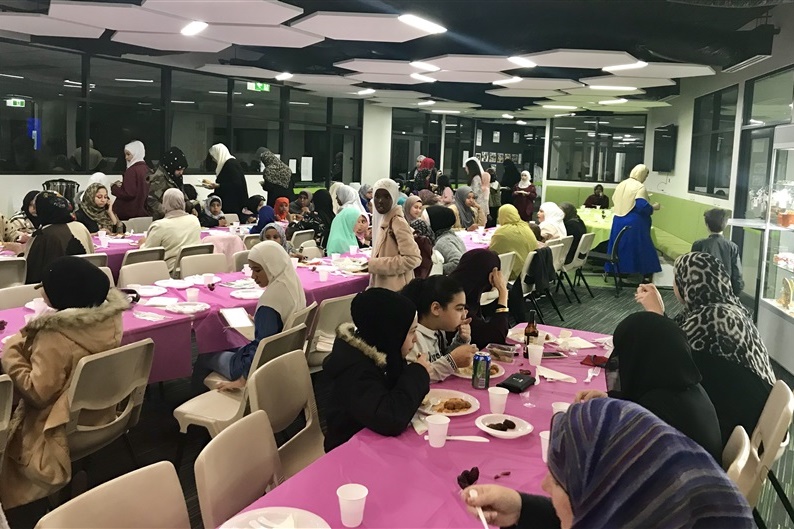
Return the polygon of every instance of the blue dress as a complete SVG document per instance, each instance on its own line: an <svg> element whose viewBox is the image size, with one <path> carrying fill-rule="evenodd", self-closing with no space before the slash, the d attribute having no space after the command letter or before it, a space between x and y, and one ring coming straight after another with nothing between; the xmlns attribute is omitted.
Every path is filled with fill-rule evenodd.
<svg viewBox="0 0 794 529"><path fill-rule="evenodd" d="M619 261L618 265L620 274L639 274L646 275L661 272L660 262L650 234L651 226L651 216L653 212L652 206L644 198L637 198L633 209L623 217L614 216L608 246L608 253L611 253L614 242L623 227L628 226L632 227L622 236L618 255ZM609 273L613 272L611 263L606 263L605 270Z"/></svg>

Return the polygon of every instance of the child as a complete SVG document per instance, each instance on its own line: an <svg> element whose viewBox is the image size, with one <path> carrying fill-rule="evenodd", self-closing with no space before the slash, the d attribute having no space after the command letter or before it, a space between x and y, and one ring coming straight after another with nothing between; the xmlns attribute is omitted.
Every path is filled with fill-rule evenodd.
<svg viewBox="0 0 794 529"><path fill-rule="evenodd" d="M199 216L202 227L223 227L228 225L222 210L222 199L216 195L209 195L205 203L204 211Z"/></svg>
<svg viewBox="0 0 794 529"><path fill-rule="evenodd" d="M470 320L466 318L466 298L462 287L453 279L439 274L425 279L414 279L402 290L402 294L407 297L416 305L418 314L417 341L406 359L413 362L419 354L430 362L430 376L432 382L443 381L460 367L470 366L477 348L470 344L471 335ZM457 332L451 342L447 343L445 332Z"/></svg>
<svg viewBox="0 0 794 529"><path fill-rule="evenodd" d="M744 283L738 245L724 238L722 234L727 224L728 218L728 211L720 208L715 208L705 212L704 217L706 225L711 233L708 238L697 240L692 246L692 252L702 252L710 254L721 261L730 278L734 294L738 295L744 289Z"/></svg>

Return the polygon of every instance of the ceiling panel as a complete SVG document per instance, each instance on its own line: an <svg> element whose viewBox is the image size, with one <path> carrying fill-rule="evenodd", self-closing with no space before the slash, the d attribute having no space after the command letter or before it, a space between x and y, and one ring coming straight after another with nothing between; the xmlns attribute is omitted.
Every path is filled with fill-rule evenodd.
<svg viewBox="0 0 794 529"><path fill-rule="evenodd" d="M289 83L328 85L351 85L357 83L358 81L343 76L326 74L296 74L289 79Z"/></svg>
<svg viewBox="0 0 794 529"><path fill-rule="evenodd" d="M629 74L635 77L666 78L673 78L692 77L714 75L715 73L714 69L709 66L697 64L661 63L648 63L647 67L631 70Z"/></svg>
<svg viewBox="0 0 794 529"><path fill-rule="evenodd" d="M415 91L407 90L404 91L400 90L378 90L374 96L383 99L420 99L430 97L430 94Z"/></svg>
<svg viewBox="0 0 794 529"><path fill-rule="evenodd" d="M421 71L411 66L409 61L366 59L355 58L334 63L335 67L341 68L357 72L383 74L397 74L408 75Z"/></svg>
<svg viewBox="0 0 794 529"><path fill-rule="evenodd" d="M228 24L249 24L253 21L260 21L269 25L277 25L302 14L304 9L288 4L273 0L146 0L142 6L147 9L209 23Z"/></svg>
<svg viewBox="0 0 794 529"><path fill-rule="evenodd" d="M285 26L222 25L211 24L201 33L201 37L227 42L231 42L239 45L290 48L302 48L324 41L323 37Z"/></svg>
<svg viewBox="0 0 794 529"><path fill-rule="evenodd" d="M327 12L319 11L305 17L290 25L301 30L337 40L351 41L392 42L396 43L405 42L428 35L429 33L400 22L397 14L359 13Z"/></svg>
<svg viewBox="0 0 794 529"><path fill-rule="evenodd" d="M442 70L446 70L472 72L499 72L505 70L510 70L518 68L516 64L509 62L506 56L473 55L453 54L450 54L421 60L421 62L435 66Z"/></svg>
<svg viewBox="0 0 794 529"><path fill-rule="evenodd" d="M171 51L186 51L216 53L230 46L230 43L216 41L194 36L185 36L178 33L174 34L156 33L126 32L119 31L114 34L111 40L118 42L160 50Z"/></svg>
<svg viewBox="0 0 794 529"><path fill-rule="evenodd" d="M571 95L591 95L599 97L603 96L610 97L645 94L645 91L641 89L629 90L599 90L586 87L579 88L567 89L563 91Z"/></svg>
<svg viewBox="0 0 794 529"><path fill-rule="evenodd" d="M212 64L208 64L197 69L201 71L233 77L254 78L266 78L271 79L280 73L279 72L253 67L229 65Z"/></svg>
<svg viewBox="0 0 794 529"><path fill-rule="evenodd" d="M299 87L300 89L318 92L329 93L336 93L342 95L356 92L363 89L364 87L353 85L342 85L320 84L304 84Z"/></svg>
<svg viewBox="0 0 794 529"><path fill-rule="evenodd" d="M546 90L558 90L571 89L584 86L580 83L569 79L549 78L524 78L519 82L510 84L508 88L511 89L523 89Z"/></svg>
<svg viewBox="0 0 794 529"><path fill-rule="evenodd" d="M628 87L643 88L675 85L675 81L668 79L656 78L626 77L614 75L607 75L595 77L583 78L579 80L587 85L602 86L623 86Z"/></svg>
<svg viewBox="0 0 794 529"><path fill-rule="evenodd" d="M149 11L138 6L129 4L90 2L77 2L61 0L54 0L50 3L49 16L55 18L80 23L93 25L108 29L141 32L164 33L177 32L189 22L187 18Z"/></svg>
<svg viewBox="0 0 794 529"><path fill-rule="evenodd" d="M21 14L2 12L0 16L0 30L17 32L40 36L68 37L79 38L98 38L105 32L104 28L99 28L73 22L54 19L42 14Z"/></svg>
<svg viewBox="0 0 794 529"><path fill-rule="evenodd" d="M502 88L500 89L486 90L485 93L501 97L549 97L557 95L561 95L561 93L555 90L534 89L512 88Z"/></svg>
<svg viewBox="0 0 794 529"><path fill-rule="evenodd" d="M487 84L502 80L510 79L511 76L498 72L476 71L439 71L430 73L422 73L426 76L444 82L476 83Z"/></svg>
<svg viewBox="0 0 794 529"><path fill-rule="evenodd" d="M363 82L389 84L410 85L420 84L425 82L414 78L409 75L378 73L358 73L345 76L355 82Z"/></svg>
<svg viewBox="0 0 794 529"><path fill-rule="evenodd" d="M597 69L612 66L635 63L637 59L625 51L611 51L584 49L557 49L520 56L529 60L540 66L548 67L579 68Z"/></svg>

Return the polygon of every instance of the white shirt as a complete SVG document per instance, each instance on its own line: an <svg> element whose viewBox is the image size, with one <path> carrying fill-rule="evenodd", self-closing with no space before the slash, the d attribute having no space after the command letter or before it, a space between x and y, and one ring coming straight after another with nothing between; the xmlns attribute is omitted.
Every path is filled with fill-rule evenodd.
<svg viewBox="0 0 794 529"><path fill-rule="evenodd" d="M431 365L430 376L432 382L443 381L458 369L454 361L448 352L461 345L465 344L466 342L461 341L457 334L449 345L446 344L443 332L433 330L421 324L417 324L416 341L413 348L407 357L408 362L415 362L418 354L424 354Z"/></svg>

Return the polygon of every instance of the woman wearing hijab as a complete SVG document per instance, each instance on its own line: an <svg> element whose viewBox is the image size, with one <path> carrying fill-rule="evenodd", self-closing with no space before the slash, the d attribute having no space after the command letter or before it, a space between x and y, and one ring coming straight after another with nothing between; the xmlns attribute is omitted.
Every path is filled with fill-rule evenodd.
<svg viewBox="0 0 794 529"><path fill-rule="evenodd" d="M437 176L437 171L435 162L432 158L426 157L421 161L417 175L417 184L420 189L431 189L436 184Z"/></svg>
<svg viewBox="0 0 794 529"><path fill-rule="evenodd" d="M368 211L364 209L363 205L361 204L360 197L356 191L351 187L344 184L339 184L336 189L336 199L339 206L338 212L347 207L353 207L363 214L367 214Z"/></svg>
<svg viewBox="0 0 794 529"><path fill-rule="evenodd" d="M265 226L263 230L260 233L260 241L272 241L281 245L290 256L298 256L295 252L295 250L291 243L287 238L284 228L277 222L271 222Z"/></svg>
<svg viewBox="0 0 794 529"><path fill-rule="evenodd" d="M532 216L534 211L534 203L537 196L537 192L530 175L529 171L522 171L519 180L512 188L512 202L515 206L523 220L528 222L532 220Z"/></svg>
<svg viewBox="0 0 794 529"><path fill-rule="evenodd" d="M250 234L256 234L261 233L265 226L276 221L275 212L273 208L267 205L260 207L258 214L258 217L256 225L251 227L249 231Z"/></svg>
<svg viewBox="0 0 794 529"><path fill-rule="evenodd" d="M114 213L110 203L107 188L103 185L98 183L94 183L89 185L82 196L79 209L76 214L76 220L84 225L90 233L96 233L101 230L114 234L124 232L125 226Z"/></svg>
<svg viewBox="0 0 794 529"><path fill-rule="evenodd" d="M296 312L306 307L305 293L288 254L281 245L273 241L265 241L259 243L250 250L248 263L253 273L252 278L260 287L265 289L258 301L254 315L255 339L234 351L228 351L198 355L194 368L192 382L194 391L199 392L204 390L203 379L213 371L229 380L215 389L232 390L244 387L260 340L284 331L284 323Z"/></svg>
<svg viewBox="0 0 794 529"><path fill-rule="evenodd" d="M466 248L460 237L457 236L452 229L455 223L455 217L454 213L450 208L438 205L427 208L427 213L430 220L430 224L435 236L434 250L438 251L442 256L444 260L443 269L443 275L450 275L457 267L463 254L466 253Z"/></svg>
<svg viewBox="0 0 794 529"><path fill-rule="evenodd" d="M121 221L136 217L146 217L150 215L146 209L146 203L149 193L149 184L148 179L149 169L144 160L145 156L145 147L141 141L133 141L125 146L124 153L127 167L121 180L114 183L111 190L116 199L114 203L114 210Z"/></svg>
<svg viewBox="0 0 794 529"><path fill-rule="evenodd" d="M335 216L333 209L333 204L330 192L324 189L319 189L313 194L312 199L313 211L305 215L296 227L296 230L302 230L313 229L315 233L315 240L318 246L322 248L326 247L332 223Z"/></svg>
<svg viewBox="0 0 794 529"><path fill-rule="evenodd" d="M310 207L311 203L312 193L307 190L303 190L298 193L295 200L289 204L289 211L290 215L303 216L311 211Z"/></svg>
<svg viewBox="0 0 794 529"><path fill-rule="evenodd" d="M439 174L437 178L437 185L436 192L439 197L439 203L448 206L453 204L455 200L453 191L450 185L449 177L443 174Z"/></svg>
<svg viewBox="0 0 794 529"><path fill-rule="evenodd" d="M618 184L613 195L613 220L607 252L611 253L617 236L624 227L630 227L622 238L618 251L620 274L641 274L647 277L661 271L659 259L651 238L651 214L660 207L658 203L650 204L648 194L644 184L649 172L645 165L639 164L632 169L630 177ZM605 270L609 273L614 272L611 263L606 263Z"/></svg>
<svg viewBox="0 0 794 529"><path fill-rule="evenodd" d="M564 219L565 215L561 208L556 204L552 202L541 203L538 213L538 218L542 241L545 242L555 239L559 239L567 236L567 230L564 223Z"/></svg>
<svg viewBox="0 0 794 529"><path fill-rule="evenodd" d="M532 231L526 221L522 220L517 209L512 205L508 204L500 207L498 214L498 222L499 226L494 232L489 245L489 249L499 254L512 252L516 253L511 271L504 271L509 277L510 282L515 280L520 274L528 254L537 248L538 243Z"/></svg>
<svg viewBox="0 0 794 529"><path fill-rule="evenodd" d="M713 458L692 440L637 404L620 399L594 399L585 403L572 405L566 413L557 413L552 417L548 453L548 472L541 487L550 497L525 494L497 485L475 485L462 491L461 497L476 518L476 507L482 507L487 523L499 527L586 529L593 528L748 529L755 527L752 511L745 499ZM472 498L471 489L478 493Z"/></svg>
<svg viewBox="0 0 794 529"><path fill-rule="evenodd" d="M710 254L695 252L680 256L674 263L674 293L686 309L674 319L687 336L695 363L702 376L701 384L714 404L719 421L723 441L726 442L736 425L742 425L748 433L753 432L776 378L771 366L768 354L755 325L737 297L733 293L730 279L721 262ZM664 305L654 285L646 284L639 286L635 298L648 311L664 314Z"/></svg>
<svg viewBox="0 0 794 529"><path fill-rule="evenodd" d="M3 349L2 370L11 377L19 403L15 410L3 464L3 478L0 482L0 500L7 509L48 496L69 483L72 471L65 426L70 422L68 390L76 365L81 358L113 349L120 345L123 332L122 314L129 306L125 296L116 289L111 289L109 280L103 272L85 259L65 256L54 260L44 269L41 277L43 300L53 310L30 320L20 332L10 337ZM115 410L81 411L78 426L87 427L105 424L115 419Z"/></svg>
<svg viewBox="0 0 794 529"><path fill-rule="evenodd" d="M587 231L585 224L579 216L576 208L572 203L564 202L559 205L564 214L563 222L566 229L567 235L573 236L572 243L565 260L565 264L572 262L576 254L581 238Z"/></svg>
<svg viewBox="0 0 794 529"><path fill-rule="evenodd" d="M290 168L268 149L264 148L264 151L260 154L263 170L263 182L260 183L267 196L267 205L274 207L277 199L283 197L287 198L288 202L293 200L294 196L292 182L292 172Z"/></svg>
<svg viewBox="0 0 794 529"><path fill-rule="evenodd" d="M413 195L406 199L402 206L405 219L409 224L413 224L417 220L423 221L429 224L429 219L424 209L420 197Z"/></svg>
<svg viewBox="0 0 794 529"><path fill-rule="evenodd" d="M501 198L502 204L514 204L514 196L513 192L516 185L520 182L521 178L518 169L515 164L511 159L505 159L503 163L504 170L503 172L501 186Z"/></svg>
<svg viewBox="0 0 794 529"><path fill-rule="evenodd" d="M497 343L504 344L509 330L507 301L508 293L505 280L500 271L501 263L497 254L491 250L481 249L476 249L464 253L457 267L449 276L460 283L466 294L466 304L469 318L471 318L471 341L481 349L489 343ZM484 307L480 306L480 299L483 293L497 288L498 300Z"/></svg>
<svg viewBox="0 0 794 529"><path fill-rule="evenodd" d="M241 218L241 222L245 224L253 224L257 222L259 210L265 205L265 198L261 195L254 195L249 197L242 212L244 216Z"/></svg>
<svg viewBox="0 0 794 529"><path fill-rule="evenodd" d="M200 234L201 226L199 220L194 216L186 212L184 196L183 191L176 189L168 189L163 196L164 218L153 222L150 226L145 238L141 240L140 248L163 247L165 250L165 260L171 274L175 271L177 257L181 248L190 245L200 244L201 240Z"/></svg>
<svg viewBox="0 0 794 529"><path fill-rule="evenodd" d="M27 263L26 284L40 283L43 274L54 261L60 257L71 255L79 255L93 253L95 249L91 235L84 225L75 221L72 212L72 205L67 199L52 191L42 191L35 197L37 217L41 224L28 241L25 247L25 256Z"/></svg>
<svg viewBox="0 0 794 529"><path fill-rule="evenodd" d="M487 217L489 209L490 191L491 178L490 174L483 170L481 163L476 157L471 157L465 161L464 167L468 176L468 184L474 194L477 206L481 210L483 217Z"/></svg>
<svg viewBox="0 0 794 529"><path fill-rule="evenodd" d="M370 274L370 287L378 287L399 291L414 278L414 271L423 261L412 230L404 217L402 208L396 204L399 192L397 183L390 179L380 179L374 185L374 199L372 252L368 267Z"/></svg>
<svg viewBox="0 0 794 529"><path fill-rule="evenodd" d="M275 202L274 208L273 206L275 217L277 221L288 222L290 217L289 209L290 205L289 200L285 197L279 197Z"/></svg>
<svg viewBox="0 0 794 529"><path fill-rule="evenodd" d="M216 177L215 183L204 178L203 185L208 188L215 190L214 194L221 198L227 212L243 216L242 211L248 198L247 185L243 169L238 160L232 155L224 144L220 143L212 146L209 150L209 155L216 163L215 173Z"/></svg>
<svg viewBox="0 0 794 529"><path fill-rule="evenodd" d="M366 220L366 216L362 214L355 208L343 208L335 217L332 222L325 252L329 255L335 253L341 254L348 253L351 246L359 246L359 240L356 234L356 228L362 217Z"/></svg>
<svg viewBox="0 0 794 529"><path fill-rule="evenodd" d="M331 354L323 361L323 372L330 378L332 386L327 415L326 452L346 442L364 427L384 436L397 436L407 428L429 389L430 380L427 360L420 354L414 363L408 364L405 359L413 347L417 325L416 309L409 299L395 292L380 288L371 288L353 298L351 309L352 322L339 326Z"/></svg>
<svg viewBox="0 0 794 529"><path fill-rule="evenodd" d="M360 199L362 206L366 212L370 213L371 211L370 203L373 195L372 186L368 184L362 184L358 191Z"/></svg>
<svg viewBox="0 0 794 529"><path fill-rule="evenodd" d="M340 203L338 201L337 197L337 193L340 188L343 184L340 182L332 182L328 190L330 194L332 201L333 213L335 214L339 211L340 207Z"/></svg>
<svg viewBox="0 0 794 529"><path fill-rule="evenodd" d="M484 227L487 222L487 209L480 208L471 187L467 186L461 186L454 192L454 203L448 207L452 210L456 220L454 229L464 229L468 231L474 231L479 227Z"/></svg>
<svg viewBox="0 0 794 529"><path fill-rule="evenodd" d="M199 220L202 227L208 227L210 228L219 226L224 227L228 225L223 210L223 201L216 195L210 194L204 202L202 210L199 213Z"/></svg>
<svg viewBox="0 0 794 529"><path fill-rule="evenodd" d="M604 194L604 188L602 184L597 184L594 188L594 192L586 199L584 203L584 207L593 209L597 208L602 209L608 209L610 206L610 202L609 197Z"/></svg>
<svg viewBox="0 0 794 529"><path fill-rule="evenodd" d="M183 152L178 147L173 147L163 155L155 172L149 178L149 195L146 204L147 209L155 221L163 218L164 214L162 206L163 195L167 189L176 188L184 191L183 175L188 165L187 160Z"/></svg>
<svg viewBox="0 0 794 529"><path fill-rule="evenodd" d="M21 209L10 218L6 224L4 240L12 242L18 240L23 243L27 240L21 240L21 237L28 236L39 226L39 221L36 214L35 199L39 192L35 190L27 192L23 200Z"/></svg>

